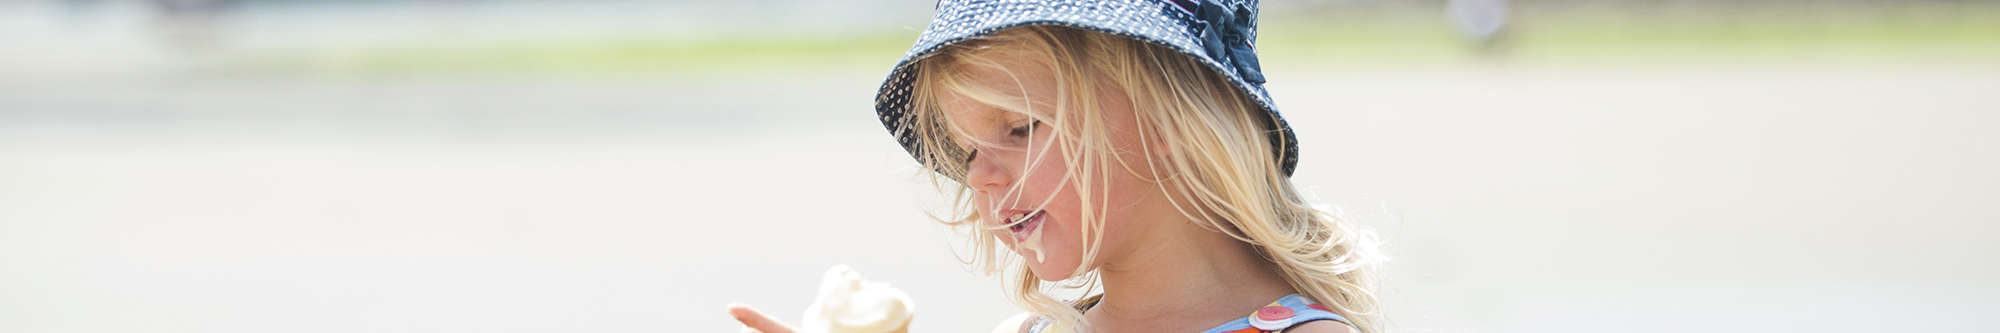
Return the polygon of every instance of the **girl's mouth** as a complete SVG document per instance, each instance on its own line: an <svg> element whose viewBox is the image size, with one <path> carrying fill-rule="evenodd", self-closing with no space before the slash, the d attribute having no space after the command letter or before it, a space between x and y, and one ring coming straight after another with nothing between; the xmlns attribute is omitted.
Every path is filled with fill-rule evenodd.
<svg viewBox="0 0 2000 333"><path fill-rule="evenodd" d="M1037 210L1036 211L1021 213L1010 217L1006 220L1013 225L1009 228L1017 242L1026 240L1035 232L1045 219L1045 211Z"/></svg>

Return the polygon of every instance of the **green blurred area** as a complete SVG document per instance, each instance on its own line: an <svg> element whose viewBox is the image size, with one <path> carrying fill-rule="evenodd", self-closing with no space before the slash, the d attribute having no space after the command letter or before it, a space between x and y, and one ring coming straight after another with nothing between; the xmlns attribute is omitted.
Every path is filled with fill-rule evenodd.
<svg viewBox="0 0 2000 333"><path fill-rule="evenodd" d="M1459 33L1441 11L1398 9L1266 13L1259 48L1267 66L1326 67L1502 61L1531 64L1739 63L1840 62L1883 63L1993 63L2000 60L2000 4L1912 4L1896 6L1765 6L1667 8L1651 7L1518 8L1507 29L1494 40L1480 43ZM693 40L635 37L588 40L536 40L495 43L434 42L423 45L382 45L333 51L299 50L254 54L227 63L257 71L333 74L645 74L703 75L729 73L846 70L878 70L891 64L913 42L916 31L900 29L838 36L748 36Z"/></svg>
<svg viewBox="0 0 2000 333"><path fill-rule="evenodd" d="M1271 61L1309 65L1432 62L1495 59L1536 63L1575 62L1711 62L1860 61L1864 62L1951 61L1991 62L2000 59L2000 5L1908 5L1896 7L1786 7L1643 9L1613 7L1537 10L1533 8L1517 11L1512 23L1493 44L1481 45L1460 34L1440 15L1419 12L1371 13L1322 19L1283 17L1267 21L1261 49Z"/></svg>

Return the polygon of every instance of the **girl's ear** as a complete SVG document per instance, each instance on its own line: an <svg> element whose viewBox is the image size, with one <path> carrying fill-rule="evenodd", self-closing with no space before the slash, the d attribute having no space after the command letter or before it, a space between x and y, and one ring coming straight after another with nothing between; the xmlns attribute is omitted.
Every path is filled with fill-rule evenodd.
<svg viewBox="0 0 2000 333"><path fill-rule="evenodd" d="M1153 124L1153 122L1141 122L1142 130L1150 134L1147 137L1150 156L1154 157L1157 160L1164 162L1172 158L1172 150L1164 138Z"/></svg>
<svg viewBox="0 0 2000 333"><path fill-rule="evenodd" d="M1142 102L1129 91L1115 85L1108 88L1118 94L1117 98L1124 98L1125 106L1132 115L1135 129L1141 134L1148 158L1156 165L1164 165L1170 162L1174 156L1173 150L1164 137L1158 121L1153 117L1161 117L1157 114L1149 114L1142 106ZM1163 172L1159 178L1168 178L1173 175L1169 172Z"/></svg>
<svg viewBox="0 0 2000 333"><path fill-rule="evenodd" d="M1175 172L1173 168L1164 167L1172 163L1174 156L1172 147L1168 145L1166 140L1153 121L1138 121L1140 131L1146 134L1144 141L1147 152L1146 156L1155 167L1157 173L1155 181L1159 181L1174 178Z"/></svg>

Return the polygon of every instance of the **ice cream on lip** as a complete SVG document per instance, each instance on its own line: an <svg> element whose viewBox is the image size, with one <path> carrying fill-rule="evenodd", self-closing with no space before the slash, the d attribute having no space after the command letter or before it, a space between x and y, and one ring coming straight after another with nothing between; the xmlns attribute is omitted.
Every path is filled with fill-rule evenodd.
<svg viewBox="0 0 2000 333"><path fill-rule="evenodd" d="M1046 212L1041 210L1013 212L1002 221L1003 225L1011 225L1010 230L1015 240L1015 245L1019 250L1030 251L1034 252L1034 259L1036 263L1046 262L1046 253L1042 246L1042 227L1046 218Z"/></svg>
<svg viewBox="0 0 2000 333"><path fill-rule="evenodd" d="M914 315L914 306L907 294L884 283L863 280L857 272L844 265L835 265L825 273L815 302L806 309L801 329L803 333L907 333L909 323Z"/></svg>

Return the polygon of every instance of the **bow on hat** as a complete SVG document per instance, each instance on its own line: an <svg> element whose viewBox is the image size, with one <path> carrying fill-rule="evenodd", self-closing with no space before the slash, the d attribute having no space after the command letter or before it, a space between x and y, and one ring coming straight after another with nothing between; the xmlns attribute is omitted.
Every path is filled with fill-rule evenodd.
<svg viewBox="0 0 2000 333"><path fill-rule="evenodd" d="M1234 66L1241 77L1252 84L1261 84L1266 82L1250 39L1250 34L1254 27L1255 12L1246 1L1208 0L1190 0L1199 4L1194 12L1199 19L1200 37L1208 55L1216 61ZM1234 5L1224 4L1233 1Z"/></svg>

